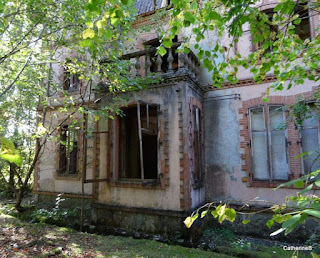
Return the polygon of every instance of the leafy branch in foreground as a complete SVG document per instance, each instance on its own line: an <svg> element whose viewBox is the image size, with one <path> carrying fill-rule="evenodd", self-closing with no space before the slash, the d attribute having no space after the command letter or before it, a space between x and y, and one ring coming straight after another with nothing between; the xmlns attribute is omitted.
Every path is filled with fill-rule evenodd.
<svg viewBox="0 0 320 258"><path fill-rule="evenodd" d="M316 187L320 187L320 179L317 179L320 169L300 178L282 184L273 190L276 190L283 187L289 187L294 186L303 189L297 193L297 196L288 196L285 204L274 204L269 208L255 212L250 212L250 213L238 211L232 208L228 208L228 200L223 204L209 203L201 207L192 213L191 216L187 217L184 222L187 228L191 227L194 221L198 219L200 213L200 218L204 218L209 212L220 223L227 221L234 222L236 218L236 213L249 215L249 217L255 214L267 211L267 210L272 211L275 213L271 219L266 222L266 226L270 229L274 224L274 222L281 224L281 228L270 234L272 237L282 232L284 232L286 236L299 225L305 222L309 218L315 218L320 219L320 200L319 196L312 194L304 195ZM248 224L251 220L243 220L241 224Z"/></svg>

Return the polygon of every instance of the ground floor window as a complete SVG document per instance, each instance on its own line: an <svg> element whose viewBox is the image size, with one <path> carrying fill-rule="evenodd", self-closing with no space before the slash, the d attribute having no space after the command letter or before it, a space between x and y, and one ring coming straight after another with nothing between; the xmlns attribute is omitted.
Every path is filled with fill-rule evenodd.
<svg viewBox="0 0 320 258"><path fill-rule="evenodd" d="M122 110L123 114L120 116L119 131L120 151L119 156L120 178L133 179L157 179L158 177L158 105L147 103L142 101L138 101L137 105L123 109Z"/></svg>
<svg viewBox="0 0 320 258"><path fill-rule="evenodd" d="M284 111L284 107L279 105L265 105L252 108L249 109L250 123L250 135L251 139L250 143L251 147L251 158L253 178L257 180L288 180L289 169L287 156L287 133L284 124L285 120Z"/></svg>
<svg viewBox="0 0 320 258"><path fill-rule="evenodd" d="M317 115L316 108L314 104L309 104L309 111L306 117L303 121L303 125L300 131L300 135L301 139L300 140L302 154L303 153L307 154L303 156L303 161L304 173L309 173L315 171L320 168L319 142L319 119Z"/></svg>
<svg viewBox="0 0 320 258"><path fill-rule="evenodd" d="M194 161L194 178L195 182L198 182L202 180L202 116L200 108L196 106L193 106L193 141Z"/></svg>
<svg viewBox="0 0 320 258"><path fill-rule="evenodd" d="M59 174L62 175L73 175L77 174L77 169L78 149L79 151L78 143L79 129L75 128L76 127L71 127L68 125L63 125L60 131L59 153L60 157L59 162Z"/></svg>

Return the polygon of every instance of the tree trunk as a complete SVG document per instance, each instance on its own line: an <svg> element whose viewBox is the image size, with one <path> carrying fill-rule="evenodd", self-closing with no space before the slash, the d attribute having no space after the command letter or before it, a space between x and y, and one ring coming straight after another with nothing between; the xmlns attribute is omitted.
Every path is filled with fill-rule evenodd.
<svg viewBox="0 0 320 258"><path fill-rule="evenodd" d="M14 168L15 164L14 163L10 163L10 170L9 172L10 174L9 177L10 175L9 180L9 187L10 195L13 196L14 196L14 192L13 189L15 189L14 178L14 172L15 166Z"/></svg>
<svg viewBox="0 0 320 258"><path fill-rule="evenodd" d="M24 193L25 191L23 187L21 187L18 192L17 197L16 195L16 200L15 209L20 212L22 212L24 210L22 206L21 205L23 199Z"/></svg>

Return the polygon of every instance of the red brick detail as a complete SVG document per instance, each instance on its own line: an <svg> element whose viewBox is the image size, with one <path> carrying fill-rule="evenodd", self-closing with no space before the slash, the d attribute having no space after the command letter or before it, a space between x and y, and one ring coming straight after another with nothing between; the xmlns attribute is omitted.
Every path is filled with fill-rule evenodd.
<svg viewBox="0 0 320 258"><path fill-rule="evenodd" d="M169 177L170 168L169 165L170 161L169 150L169 142L168 109L160 106L160 114L158 114L159 124L159 140L160 150L159 155L160 169L159 173L160 183L155 185L143 185L142 181L132 182L123 181L119 180L120 172L119 159L120 137L119 132L120 124L120 120L118 116L113 119L108 119L108 128L107 147L108 145L107 154L107 177L109 186L114 187L128 187L132 188L155 189L160 189L164 190L168 187L170 182ZM128 106L135 104L136 103L132 102Z"/></svg>

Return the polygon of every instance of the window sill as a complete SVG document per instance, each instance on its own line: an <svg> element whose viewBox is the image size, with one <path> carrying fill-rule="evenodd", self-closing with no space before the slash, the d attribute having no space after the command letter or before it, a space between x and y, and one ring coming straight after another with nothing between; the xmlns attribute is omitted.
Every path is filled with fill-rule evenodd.
<svg viewBox="0 0 320 258"><path fill-rule="evenodd" d="M138 179L119 179L110 182L110 186L117 187L135 188L152 189L163 189L163 187L161 185L160 180L156 179L148 179L144 180Z"/></svg>
<svg viewBox="0 0 320 258"><path fill-rule="evenodd" d="M56 172L54 176L55 179L58 180L64 180L75 181L79 181L81 177L80 177L79 173L77 174L58 174L58 172Z"/></svg>

